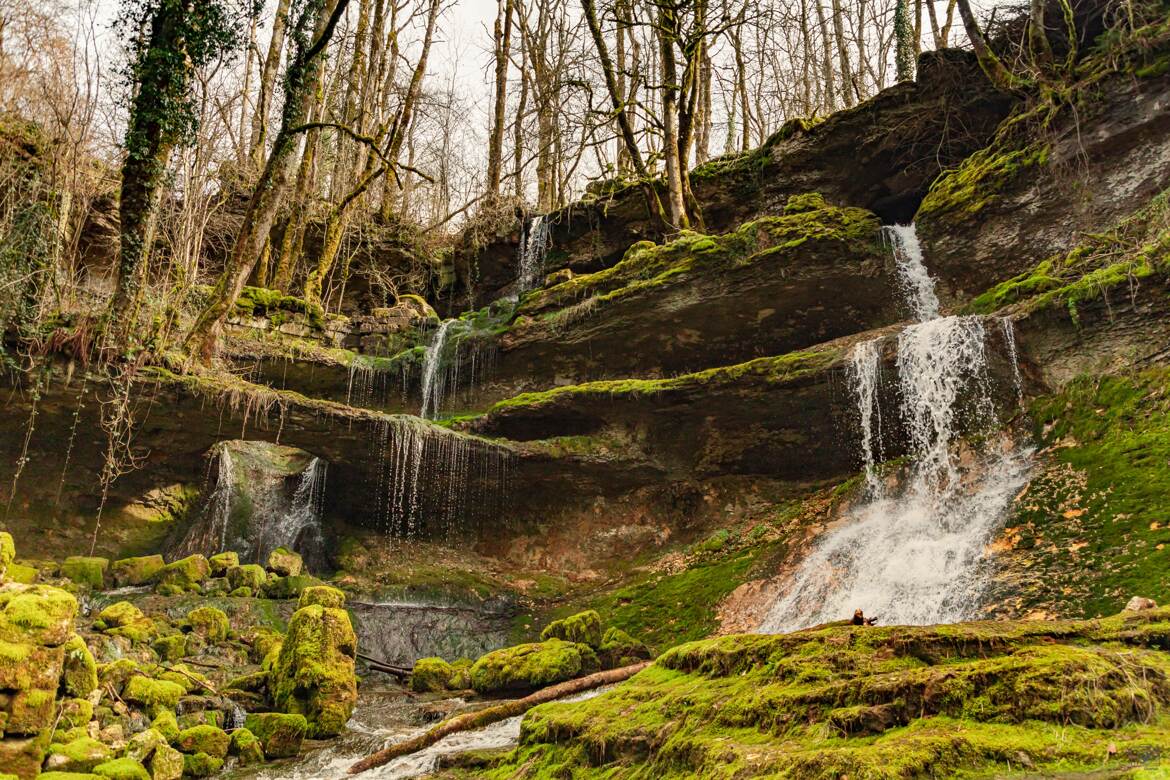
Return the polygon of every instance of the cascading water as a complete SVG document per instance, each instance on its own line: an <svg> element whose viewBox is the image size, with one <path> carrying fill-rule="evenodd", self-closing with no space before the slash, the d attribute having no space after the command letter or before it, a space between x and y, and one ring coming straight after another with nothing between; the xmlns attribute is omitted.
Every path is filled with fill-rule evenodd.
<svg viewBox="0 0 1170 780"><path fill-rule="evenodd" d="M324 544L320 523L323 506L327 462L314 457L302 475L287 511L277 515L274 521L264 524L257 550L256 560L266 560L272 551L281 546L306 552L323 550Z"/></svg>
<svg viewBox="0 0 1170 780"><path fill-rule="evenodd" d="M522 233L518 259L518 291L522 293L534 289L541 280L548 248L551 240L550 225L543 215L537 215L531 220L526 233Z"/></svg>
<svg viewBox="0 0 1170 780"><path fill-rule="evenodd" d="M451 319L442 322L432 338L427 348L424 360L421 389L422 405L419 416L431 420L438 415L446 384L446 373L442 371L444 352L447 343L449 331L458 320Z"/></svg>
<svg viewBox="0 0 1170 780"><path fill-rule="evenodd" d="M921 321L902 330L897 339L896 379L893 386L900 399L897 411L907 442L910 463L906 483L895 492L888 488L876 469L883 460L882 339L859 343L847 363L847 378L857 405L867 489L864 500L835 526L799 566L786 593L772 607L760 630L782 632L849 617L858 608L888 624L921 624L958 621L972 616L980 601L987 563L985 550L1012 501L1027 480L1031 451L1014 446L1007 436L991 436L967 457L959 458L963 434L986 432L997 427L994 381L985 351L988 337L981 317L939 317L937 299L912 226L887 228L908 306ZM1001 321L1011 360L1016 361L1010 321ZM1016 396L1021 394L1018 370L1013 365Z"/></svg>

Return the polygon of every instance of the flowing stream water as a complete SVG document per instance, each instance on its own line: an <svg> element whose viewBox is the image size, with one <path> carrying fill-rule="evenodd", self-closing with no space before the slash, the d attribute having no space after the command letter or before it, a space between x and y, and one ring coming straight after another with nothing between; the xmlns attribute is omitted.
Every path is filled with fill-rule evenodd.
<svg viewBox="0 0 1170 780"><path fill-rule="evenodd" d="M986 546L998 529L1012 501L1028 479L1031 451L1015 445L1006 434L990 434L974 446L963 443L965 433L986 434L997 429L996 379L989 368L984 318L939 315L939 304L912 225L887 228L902 291L917 322L901 330L896 342L896 377L883 376L882 340L862 342L853 349L847 364L847 380L857 406L865 479L865 497L828 531L794 573L787 591L773 605L759 630L780 633L849 617L857 608L887 624L922 624L952 622L972 617L977 612L986 578ZM880 473L886 429L894 422L901 424L909 458L906 480L891 488ZM1017 399L1021 391L1010 321L999 321L1010 356ZM883 382L893 382L898 400L896 409L882 409Z"/></svg>
<svg viewBox="0 0 1170 780"><path fill-rule="evenodd" d="M548 248L551 240L550 226L543 215L537 215L532 220L524 234L522 232L518 258L518 292L522 293L534 289L541 280Z"/></svg>

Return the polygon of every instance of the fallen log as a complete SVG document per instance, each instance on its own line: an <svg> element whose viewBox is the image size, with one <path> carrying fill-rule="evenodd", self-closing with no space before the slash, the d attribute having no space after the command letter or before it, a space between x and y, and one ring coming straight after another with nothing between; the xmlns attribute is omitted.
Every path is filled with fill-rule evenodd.
<svg viewBox="0 0 1170 780"><path fill-rule="evenodd" d="M526 697L450 718L436 725L421 735L387 747L360 760L349 767L348 774L353 775L381 766L396 758L425 749L451 734L483 727L499 721L520 715L535 706L599 687L624 681L647 667L651 662L645 661L639 663L611 670L604 671L544 688Z"/></svg>
<svg viewBox="0 0 1170 780"><path fill-rule="evenodd" d="M356 656L361 659L365 660L374 670L384 672L402 678L408 677L412 673L412 669L391 664L371 656L358 652L357 651Z"/></svg>

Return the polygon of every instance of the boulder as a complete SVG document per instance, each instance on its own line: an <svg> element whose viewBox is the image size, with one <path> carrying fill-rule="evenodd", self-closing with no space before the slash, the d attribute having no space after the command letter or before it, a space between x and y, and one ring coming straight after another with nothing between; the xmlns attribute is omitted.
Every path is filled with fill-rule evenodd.
<svg viewBox="0 0 1170 780"><path fill-rule="evenodd" d="M357 680L355 670L356 638L348 615L344 610L314 605L297 610L290 621L287 634L269 677L269 689L276 707L283 712L304 715L308 722L308 735L317 738L336 736L342 732L357 701Z"/></svg>
<svg viewBox="0 0 1170 780"><path fill-rule="evenodd" d="M615 627L611 627L605 632L599 651L599 656L605 668L616 668L632 664L652 657L650 650L644 643L634 638L624 631Z"/></svg>
<svg viewBox="0 0 1170 780"><path fill-rule="evenodd" d="M195 554L166 565L159 574L158 580L160 587L166 587L170 590L185 591L199 591L202 581L210 577L210 565L206 557L200 554Z"/></svg>
<svg viewBox="0 0 1170 780"><path fill-rule="evenodd" d="M166 564L161 555L148 555L150 556L133 557L116 560L111 567L111 575L115 586L120 587L147 585L153 583Z"/></svg>
<svg viewBox="0 0 1170 780"><path fill-rule="evenodd" d="M166 744L161 744L156 749L148 762L151 774L151 780L181 780L184 768L184 761L183 754Z"/></svg>
<svg viewBox="0 0 1170 780"><path fill-rule="evenodd" d="M283 577L300 575L304 564L302 558L299 554L280 546L270 554L267 563L267 569Z"/></svg>
<svg viewBox="0 0 1170 780"><path fill-rule="evenodd" d="M572 642L585 644L596 650L601 646L603 637L602 633L601 616L594 610L588 610L563 619L554 621L547 626L541 633L541 640L557 639Z"/></svg>
<svg viewBox="0 0 1170 780"><path fill-rule="evenodd" d="M1133 596L1127 603L1125 607L1125 611L1139 611L1157 609L1157 603L1153 600L1145 597Z"/></svg>
<svg viewBox="0 0 1170 780"><path fill-rule="evenodd" d="M151 780L150 775L142 764L133 759L124 757L100 764L93 769L93 774L111 780Z"/></svg>
<svg viewBox="0 0 1170 780"><path fill-rule="evenodd" d="M594 651L587 645L552 639L543 642L524 644L495 651L478 659L470 670L470 686L480 693L525 691L546 686L598 671L602 667Z"/></svg>
<svg viewBox="0 0 1170 780"><path fill-rule="evenodd" d="M218 643L227 639L229 628L229 622L225 613L218 608L206 606L195 609L188 613L187 620L191 628L192 632L199 635L211 643Z"/></svg>
<svg viewBox="0 0 1170 780"><path fill-rule="evenodd" d="M234 590L242 588L246 588L257 594L264 586L267 580L266 574L262 566L255 564L246 564L241 566L236 566L228 569L226 574L230 587Z"/></svg>
<svg viewBox="0 0 1170 780"><path fill-rule="evenodd" d="M195 778L203 778L210 777L219 772L223 765L223 759L216 758L205 753L198 753L193 755L183 754L183 774Z"/></svg>
<svg viewBox="0 0 1170 780"><path fill-rule="evenodd" d="M240 565L238 552L230 551L226 551L212 556L208 559L212 576L219 577L225 576L226 572L232 568Z"/></svg>
<svg viewBox="0 0 1170 780"><path fill-rule="evenodd" d="M298 602L298 608L316 605L333 608L344 608L346 597L344 592L336 588L323 586L310 586L303 589Z"/></svg>
<svg viewBox="0 0 1170 780"><path fill-rule="evenodd" d="M103 587L106 572L109 567L109 560L101 557L72 556L65 559L61 568L61 575L79 585L88 586L95 589L99 589Z"/></svg>
<svg viewBox="0 0 1170 780"><path fill-rule="evenodd" d="M173 745L185 753L205 753L218 758L224 758L228 753L231 739L225 731L213 725L196 725L180 732Z"/></svg>
<svg viewBox="0 0 1170 780"><path fill-rule="evenodd" d="M10 583L0 587L0 641L30 642L37 645L58 646L68 641L73 635L73 622L78 610L77 598L62 589L45 585L23 585Z"/></svg>
<svg viewBox="0 0 1170 780"><path fill-rule="evenodd" d="M54 744L50 746L44 766L46 770L68 772L91 772L93 768L110 760L114 757L113 751L102 743L87 736L84 736L64 744Z"/></svg>
<svg viewBox="0 0 1170 780"><path fill-rule="evenodd" d="M173 711L178 704L180 698L184 693L184 688L180 684L165 680L156 680L140 675L135 675L129 679L122 694L124 700L143 706L148 712L154 716L165 710Z"/></svg>
<svg viewBox="0 0 1170 780"><path fill-rule="evenodd" d="M298 754L308 729L308 724L304 716L297 714L269 713L257 713L246 716L245 727L262 743L265 757L269 760L294 756Z"/></svg>
<svg viewBox="0 0 1170 780"><path fill-rule="evenodd" d="M262 742L247 728L238 728L231 733L230 753L236 756L240 765L245 766L263 763L265 759Z"/></svg>
<svg viewBox="0 0 1170 780"><path fill-rule="evenodd" d="M448 689L455 671L451 665L441 658L432 657L417 660L412 670L409 683L411 690L421 693L434 692L441 692Z"/></svg>

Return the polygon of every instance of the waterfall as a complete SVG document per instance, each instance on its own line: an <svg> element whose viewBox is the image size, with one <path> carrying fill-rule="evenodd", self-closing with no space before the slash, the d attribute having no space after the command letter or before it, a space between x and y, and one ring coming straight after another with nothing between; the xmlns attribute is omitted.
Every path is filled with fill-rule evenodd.
<svg viewBox="0 0 1170 780"><path fill-rule="evenodd" d="M490 442L439 428L415 417L394 416L379 422L379 465L375 490L381 531L394 538L407 539L438 536L454 542L472 523L486 519L498 519L504 507L509 485L511 452Z"/></svg>
<svg viewBox="0 0 1170 780"><path fill-rule="evenodd" d="M909 463L905 480L897 490L886 487L876 470L883 461L882 339L856 344L846 364L847 381L857 408L867 492L821 540L793 574L788 590L773 604L760 630L780 633L848 617L858 608L888 624L920 624L952 622L972 617L980 603L987 565L985 549L1028 476L1031 451L1014 446L1006 435L990 436L977 445L965 444L963 435L985 433L997 428L996 385L988 364L984 320L978 317L940 316L932 281L927 274L913 225L887 228L907 305L920 319L900 332L896 341L896 378L886 384L899 398L895 413L904 433ZM1000 321L1012 363L1016 360L1010 321ZM1017 396L1021 393L1018 368L1014 376Z"/></svg>
<svg viewBox="0 0 1170 780"><path fill-rule="evenodd" d="M219 538L219 550L226 550L228 527L230 523L233 494L236 490L233 461L230 447L225 443L218 446L217 460L218 466L214 488L208 502L208 512L210 516L210 533Z"/></svg>
<svg viewBox="0 0 1170 780"><path fill-rule="evenodd" d="M525 292L535 288L540 281L544 268L545 259L551 238L550 226L544 215L537 215L532 220L526 232L522 230L518 261L518 284L519 292Z"/></svg>
<svg viewBox="0 0 1170 780"><path fill-rule="evenodd" d="M438 415L446 383L446 376L442 370L443 354L447 343L449 330L458 320L450 319L442 322L429 343L425 354L421 389L422 405L419 416L431 420Z"/></svg>
<svg viewBox="0 0 1170 780"><path fill-rule="evenodd" d="M273 550L281 546L303 552L323 550L324 544L320 523L323 506L327 462L314 457L302 474L287 510L277 515L274 521L264 525L255 560L264 561Z"/></svg>

